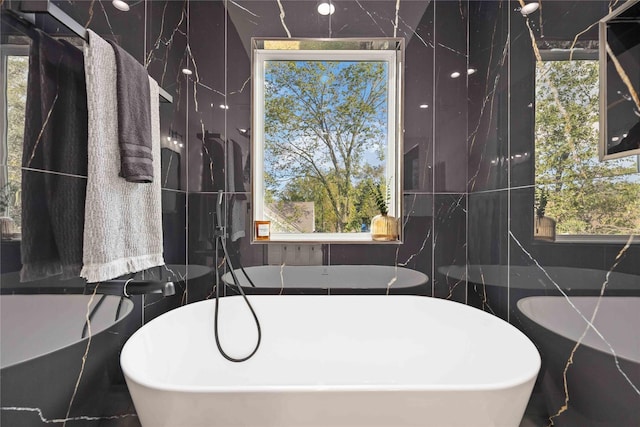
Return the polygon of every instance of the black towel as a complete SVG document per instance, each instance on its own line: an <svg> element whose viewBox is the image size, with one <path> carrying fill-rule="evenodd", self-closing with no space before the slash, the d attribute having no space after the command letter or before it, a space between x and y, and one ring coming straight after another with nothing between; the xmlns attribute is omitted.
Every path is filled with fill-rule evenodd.
<svg viewBox="0 0 640 427"><path fill-rule="evenodd" d="M35 280L62 273L65 278L78 276L82 266L83 244L84 206L86 193L88 117L83 55L79 49L66 42L60 42L39 31L35 31L30 50L22 166L28 168L33 168L44 172L22 169L22 231L21 254L22 262L21 281Z"/></svg>
<svg viewBox="0 0 640 427"><path fill-rule="evenodd" d="M109 41L115 52L117 75L118 129L118 138L120 147L121 161L120 176L131 182L148 183L153 181L153 163L152 150L149 76L144 67L132 56L113 41Z"/></svg>

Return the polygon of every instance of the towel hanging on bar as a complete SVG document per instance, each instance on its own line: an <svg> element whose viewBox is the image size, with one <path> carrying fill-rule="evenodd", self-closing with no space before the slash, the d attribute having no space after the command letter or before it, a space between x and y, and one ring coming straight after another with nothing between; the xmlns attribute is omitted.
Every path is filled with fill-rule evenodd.
<svg viewBox="0 0 640 427"><path fill-rule="evenodd" d="M118 135L121 163L120 176L130 182L145 183L152 182L154 178L151 135L151 121L149 75L144 67L126 51L113 41L107 41L114 49L116 64L116 72Z"/></svg>
<svg viewBox="0 0 640 427"><path fill-rule="evenodd" d="M22 173L22 233L21 256L22 260L21 281L33 281L62 273L64 278L78 276L82 265L82 253L86 180L79 178L87 175L87 101L82 53L75 47L63 41L55 40L42 31L34 30L30 54L22 165L26 168ZM51 173L39 172L45 169Z"/></svg>
<svg viewBox="0 0 640 427"><path fill-rule="evenodd" d="M85 219L82 276L89 282L105 281L128 273L144 270L155 266L164 265L161 202L161 179L155 179L150 183L131 183L119 177L120 165L117 124L117 102L115 54L111 45L89 29L90 43L85 45L85 63L89 120L87 196L85 206ZM155 176L160 176L159 96L157 83L149 77L150 91L153 164Z"/></svg>

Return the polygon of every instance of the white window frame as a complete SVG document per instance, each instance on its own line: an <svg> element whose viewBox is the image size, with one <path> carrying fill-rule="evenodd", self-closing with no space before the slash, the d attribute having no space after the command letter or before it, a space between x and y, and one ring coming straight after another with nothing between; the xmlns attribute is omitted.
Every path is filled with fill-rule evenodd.
<svg viewBox="0 0 640 427"><path fill-rule="evenodd" d="M8 182L8 132L7 83L7 75L8 58L12 56L29 56L29 45L8 44L1 47L0 52L0 70L2 75L0 93L0 183L0 189Z"/></svg>
<svg viewBox="0 0 640 427"><path fill-rule="evenodd" d="M552 244L556 243L565 244L573 244L577 243L586 244L622 244L627 243L630 239L631 235L609 235L587 234L578 234L566 235L556 234L555 241L551 242L536 238L532 235L534 242L538 244ZM586 51L576 50L572 53L570 49L564 50L557 49L555 50L543 50L540 52L542 61L558 61L569 60L570 56L574 60L584 60L599 61L599 51ZM640 239L636 236L631 240L631 244L640 244ZM640 156L636 156L636 163L640 174ZM534 163L534 185L536 184L537 178L537 171ZM602 77L602 70L600 66L598 79L600 84ZM535 134L534 136L533 146L534 154L537 149L536 145ZM600 128L600 139L603 131L602 128ZM534 85L536 80L534 69ZM613 157L609 157L607 160L613 159ZM602 149L599 145L598 150Z"/></svg>
<svg viewBox="0 0 640 427"><path fill-rule="evenodd" d="M253 221L265 220L264 207L264 98L265 61L300 61L304 60L317 61L380 61L388 63L387 90L388 103L387 126L387 146L385 172L385 178L389 191L389 215L401 218L402 209L401 196L402 192L401 183L402 170L401 166L402 128L400 107L402 89L402 50L291 50L253 49L252 151L252 179ZM341 233L275 233L271 232L269 241L284 242L300 242L379 243L372 240L371 233L367 232ZM261 240L255 240L255 230L252 237L252 243L266 243ZM402 231L397 241L388 243L401 243Z"/></svg>

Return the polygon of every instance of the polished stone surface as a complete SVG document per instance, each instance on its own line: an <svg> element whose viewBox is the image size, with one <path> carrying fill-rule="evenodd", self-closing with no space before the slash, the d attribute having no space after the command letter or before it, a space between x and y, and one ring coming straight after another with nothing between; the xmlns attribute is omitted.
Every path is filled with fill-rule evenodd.
<svg viewBox="0 0 640 427"><path fill-rule="evenodd" d="M316 2L303 0L145 1L132 3L130 13L119 12L108 2L68 1L54 1L72 17L103 36L116 40L144 65L161 86L174 96L174 103L160 106L163 143L163 222L165 258L169 264L205 266L210 273L184 279L184 285L174 297L135 298L134 314L143 322L181 304L209 298L215 293L215 266L224 271L223 254L214 237L219 191L225 192L220 212L234 231L244 230L245 236L227 244L232 260L247 266L268 264L269 245L249 243L252 230L249 210L243 224L228 215L233 202L251 195L250 140L242 131L251 124L251 37L404 37L406 42L404 114L404 244L350 245L322 244L323 264L396 265L421 271L432 278L425 295L469 304L520 325L515 307L519 299L528 295L517 286L519 268L529 268L533 292L545 293L552 285L556 294L570 286L579 295L581 283L558 283L558 288L545 280L558 267L640 276L640 250L637 237L629 243L542 242L533 240L535 63L537 48L552 40L589 42L597 39L597 21L621 3L597 0L541 2L540 10L523 17L519 1L491 0L348 0L336 2L336 13L322 17L315 12ZM572 417L571 390L554 401L538 386L522 426L561 424ZM68 420L67 425L131 426L137 424L120 379L112 384L110 404L96 419ZM21 289L15 274L19 269L19 241L2 241L2 272L15 275L3 277L2 288ZM85 283L38 283L35 292L82 292ZM598 275L592 275L588 287L601 289L604 297L614 293ZM48 20L45 26L52 36L69 33ZM242 169L229 170L230 146ZM12 27L2 22L2 36L15 35ZM640 280L629 291L630 296L640 294ZM42 169L24 173L53 173ZM492 266L486 273L476 266ZM590 420L593 426L611 425ZM193 72L187 76L181 72L186 67ZM592 375L598 376L598 366L593 366ZM26 408L31 417L36 408ZM562 409L566 397L569 409Z"/></svg>

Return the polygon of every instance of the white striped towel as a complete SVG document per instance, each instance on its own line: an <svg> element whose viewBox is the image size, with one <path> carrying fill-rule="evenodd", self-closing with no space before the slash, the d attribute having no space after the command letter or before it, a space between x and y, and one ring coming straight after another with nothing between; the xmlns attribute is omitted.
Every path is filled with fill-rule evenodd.
<svg viewBox="0 0 640 427"><path fill-rule="evenodd" d="M115 55L112 46L89 29L89 42L84 47L89 126L88 131L88 175L83 243L83 265L81 276L91 283L102 281L164 264L161 207L161 179L156 179L149 183L131 183L120 177L120 156L118 140L118 127ZM159 95L157 83L149 77L152 120L152 143L154 176L161 177L160 162Z"/></svg>

